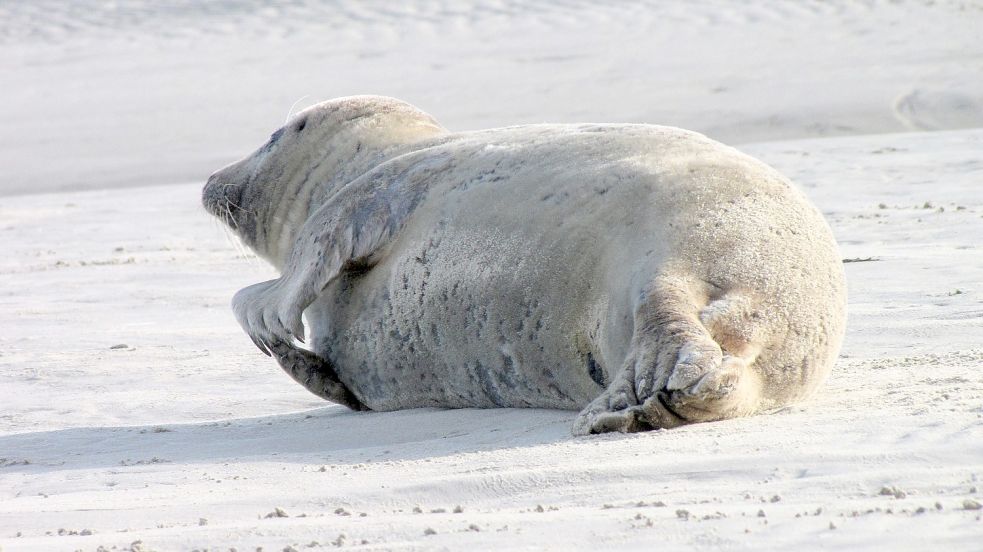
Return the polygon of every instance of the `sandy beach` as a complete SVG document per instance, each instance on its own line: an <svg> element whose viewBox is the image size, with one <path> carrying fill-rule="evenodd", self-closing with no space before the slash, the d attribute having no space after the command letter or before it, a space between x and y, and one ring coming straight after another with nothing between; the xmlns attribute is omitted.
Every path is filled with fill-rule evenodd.
<svg viewBox="0 0 983 552"><path fill-rule="evenodd" d="M644 2L613 6L584 2L413 2L400 5L339 0L267 6L260 2L26 2L0 5L0 168L0 405L0 549L5 550L444 550L979 550L983 537L983 41L983 5L973 2ZM253 346L236 323L228 304L236 289L276 276L200 207L200 187L211 172L253 150L292 112L324 99L354 93L387 94L415 103L455 130L544 122L641 122L676 125L705 133L769 163L794 180L827 217L840 246L850 288L847 338L830 380L814 400L765 415L640 434L571 437L574 412L518 409L357 413L321 401L296 384Z"/></svg>

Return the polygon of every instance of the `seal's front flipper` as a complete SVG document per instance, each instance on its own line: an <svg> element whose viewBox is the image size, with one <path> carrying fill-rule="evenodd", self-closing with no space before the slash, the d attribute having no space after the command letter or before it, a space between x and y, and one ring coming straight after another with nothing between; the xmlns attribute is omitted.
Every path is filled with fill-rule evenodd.
<svg viewBox="0 0 983 552"><path fill-rule="evenodd" d="M244 288L233 297L232 306L237 320L260 350L273 357L288 374L316 395L356 410L367 409L338 379L336 371L329 361L294 344L294 340L304 342L303 312L333 280L346 271L355 270L362 271L373 264L373 256L390 241L404 225L425 195L429 181L425 170L399 172L382 170L352 182L308 218L298 234L284 265L281 277Z"/></svg>
<svg viewBox="0 0 983 552"><path fill-rule="evenodd" d="M355 180L309 217L298 231L295 241L285 261L280 278L253 285L239 291L233 299L233 309L239 323L262 351L273 341L292 343L294 339L303 342L305 334L302 319L303 312L335 278L347 270L363 271L374 263L373 258L402 228L426 193L428 183L422 171L392 174L385 170Z"/></svg>
<svg viewBox="0 0 983 552"><path fill-rule="evenodd" d="M341 383L334 368L329 361L311 352L280 341L265 344L282 369L296 381L317 396L357 411L369 410L352 392L348 387Z"/></svg>
<svg viewBox="0 0 983 552"><path fill-rule="evenodd" d="M268 355L272 353L270 344L276 342L290 342L294 339L304 342L304 329L301 319L303 308L293 296L296 290L290 290L288 281L282 278L250 285L236 293L232 301L233 311L238 322L261 351Z"/></svg>

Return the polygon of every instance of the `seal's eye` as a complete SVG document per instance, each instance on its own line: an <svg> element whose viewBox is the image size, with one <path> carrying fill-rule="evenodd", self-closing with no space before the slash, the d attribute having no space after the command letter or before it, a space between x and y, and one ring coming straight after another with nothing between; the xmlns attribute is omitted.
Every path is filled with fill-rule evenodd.
<svg viewBox="0 0 983 552"><path fill-rule="evenodd" d="M307 121L307 118L305 118L300 121L299 122L296 127L296 132L299 133L305 129Z"/></svg>

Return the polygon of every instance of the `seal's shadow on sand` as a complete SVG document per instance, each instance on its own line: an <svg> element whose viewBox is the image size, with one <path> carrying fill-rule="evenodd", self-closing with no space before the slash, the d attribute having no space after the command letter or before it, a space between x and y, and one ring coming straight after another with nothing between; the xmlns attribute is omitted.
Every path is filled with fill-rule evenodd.
<svg viewBox="0 0 983 552"><path fill-rule="evenodd" d="M570 427L576 413L572 411L526 409L469 409L451 410L417 409L394 412L353 412L338 406L328 406L304 412L271 416L189 424L146 426L78 428L1 436L0 445L6 464L2 471L44 472L45 468L64 469L143 465L162 463L192 463L247 459L285 462L342 464L392 460L410 460L490 450L534 446L572 440Z"/></svg>

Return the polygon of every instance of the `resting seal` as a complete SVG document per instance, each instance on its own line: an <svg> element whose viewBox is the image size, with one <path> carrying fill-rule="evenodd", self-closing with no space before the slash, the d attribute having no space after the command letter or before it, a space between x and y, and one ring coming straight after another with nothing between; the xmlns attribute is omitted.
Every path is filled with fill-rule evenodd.
<svg viewBox="0 0 983 552"><path fill-rule="evenodd" d="M845 322L845 281L837 246L822 216L787 179L760 162L698 134L670 127L628 124L531 125L453 134L415 107L390 98L361 96L323 102L300 113L255 153L213 174L202 192L204 205L282 273L279 278L242 289L232 300L237 319L256 344L313 393L356 409L391 410L417 407L532 407L580 409L573 432L634 431L742 416L797 401L814 391L827 376L841 344ZM310 352L297 345L307 337Z"/></svg>

